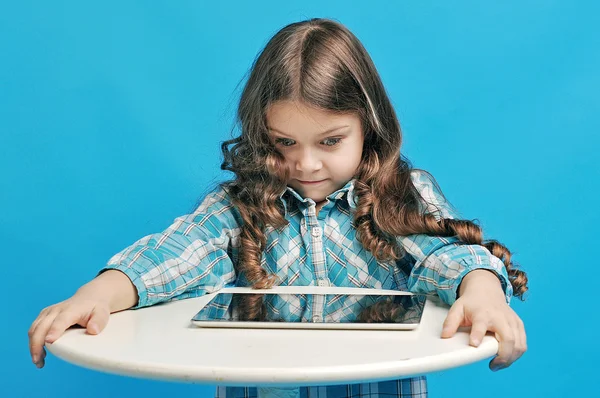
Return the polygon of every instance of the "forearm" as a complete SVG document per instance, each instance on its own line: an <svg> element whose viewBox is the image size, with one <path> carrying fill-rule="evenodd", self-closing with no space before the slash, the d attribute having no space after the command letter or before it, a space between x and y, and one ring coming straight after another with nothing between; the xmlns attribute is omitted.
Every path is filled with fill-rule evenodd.
<svg viewBox="0 0 600 398"><path fill-rule="evenodd" d="M119 311L133 307L138 302L138 295L135 287L129 278L124 273L117 270L107 270L99 275L91 281L79 288L75 295L83 295L106 302L108 305L111 313Z"/></svg>

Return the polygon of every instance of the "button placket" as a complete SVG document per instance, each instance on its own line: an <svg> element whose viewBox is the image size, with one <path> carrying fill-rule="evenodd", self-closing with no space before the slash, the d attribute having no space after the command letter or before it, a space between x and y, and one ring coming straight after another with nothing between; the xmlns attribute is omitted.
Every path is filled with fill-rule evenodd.
<svg viewBox="0 0 600 398"><path fill-rule="evenodd" d="M323 238L324 232L314 211L314 206L310 206L305 214L306 227L309 234L309 243L311 247L311 258L314 271L314 284L320 286L329 286L328 275L327 275L325 254ZM310 319L315 323L319 323L323 322L323 318L325 306L325 301L323 296L317 295L313 296L312 309L312 316Z"/></svg>

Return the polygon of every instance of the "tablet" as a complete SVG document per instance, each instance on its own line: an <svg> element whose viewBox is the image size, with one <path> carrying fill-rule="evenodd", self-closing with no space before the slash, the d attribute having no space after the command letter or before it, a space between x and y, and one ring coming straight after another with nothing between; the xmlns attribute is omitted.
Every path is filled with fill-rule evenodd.
<svg viewBox="0 0 600 398"><path fill-rule="evenodd" d="M237 328L288 328L317 329L382 329L405 330L415 329L420 323L426 299L426 295L410 294L397 295L379 294L284 293L236 293L218 292L191 320L192 324L200 327Z"/></svg>

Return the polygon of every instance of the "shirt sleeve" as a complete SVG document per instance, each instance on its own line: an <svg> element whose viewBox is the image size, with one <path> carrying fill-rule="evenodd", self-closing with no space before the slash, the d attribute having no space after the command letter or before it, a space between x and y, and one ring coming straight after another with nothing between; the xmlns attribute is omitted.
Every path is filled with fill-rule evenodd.
<svg viewBox="0 0 600 398"><path fill-rule="evenodd" d="M216 291L231 283L235 283L236 277L234 267L235 253L232 249L239 234L240 217L223 189L219 187L204 198L202 202L193 213L177 217L171 225L162 232L147 235L113 256L99 273L112 269L116 269L126 274L137 289L138 301L134 308L149 306L164 301L198 296Z"/></svg>
<svg viewBox="0 0 600 398"><path fill-rule="evenodd" d="M430 293L436 292L444 302L451 306L456 300L457 289L465 275L469 272L476 269L483 269L490 270L499 277L508 304L513 292L504 263L484 246L462 242L456 237L446 237L430 236L423 233L398 237L399 244L416 260L408 280L408 287L411 292ZM442 218L460 218L454 208L446 201L428 173L420 170L413 170L410 177L417 189L425 200L422 204L425 211L433 215L438 220Z"/></svg>

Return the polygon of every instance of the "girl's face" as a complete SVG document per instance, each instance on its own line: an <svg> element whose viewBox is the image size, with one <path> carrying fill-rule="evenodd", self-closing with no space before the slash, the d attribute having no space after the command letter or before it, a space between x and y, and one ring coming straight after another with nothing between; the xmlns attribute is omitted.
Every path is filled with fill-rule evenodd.
<svg viewBox="0 0 600 398"><path fill-rule="evenodd" d="M290 172L289 186L306 198L311 198L317 203L324 201L327 196L344 186L354 175L361 160L364 138L360 118L355 115L340 115L307 106L299 102L280 101L271 105L267 111L267 122L270 137L273 143L284 156Z"/></svg>

